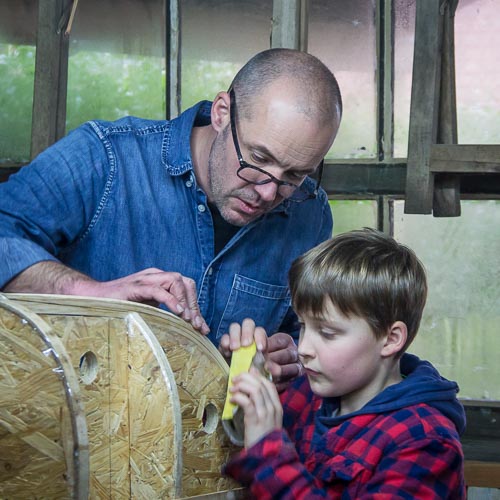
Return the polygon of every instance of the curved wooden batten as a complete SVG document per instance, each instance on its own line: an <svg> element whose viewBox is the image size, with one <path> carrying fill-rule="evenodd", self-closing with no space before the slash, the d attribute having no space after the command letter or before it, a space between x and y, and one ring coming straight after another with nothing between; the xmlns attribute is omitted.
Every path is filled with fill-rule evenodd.
<svg viewBox="0 0 500 500"><path fill-rule="evenodd" d="M7 498L70 498L84 499L88 497L89 474L89 458L88 439L85 416L80 397L79 382L64 347L49 325L36 315L25 308L6 299L0 295L0 498Z"/></svg>
<svg viewBox="0 0 500 500"><path fill-rule="evenodd" d="M21 294L5 294L1 303L21 307L40 319L59 341L59 348L65 352L73 373L78 374L77 384L81 397L88 441L88 498L177 498L226 491L237 486L231 480L222 477L220 469L235 449L224 432L221 423L229 370L227 363L211 342L178 317L153 307L126 301L68 296ZM18 339L24 334L15 327L12 331ZM0 456L4 457L3 440L0 436ZM3 318L5 308L0 310L0 325ZM3 497L2 483L0 479L0 497Z"/></svg>

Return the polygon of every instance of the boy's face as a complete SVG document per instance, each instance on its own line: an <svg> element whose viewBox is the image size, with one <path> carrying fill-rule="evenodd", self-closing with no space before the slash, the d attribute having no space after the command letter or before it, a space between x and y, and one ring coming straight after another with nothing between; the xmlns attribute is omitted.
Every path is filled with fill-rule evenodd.
<svg viewBox="0 0 500 500"><path fill-rule="evenodd" d="M309 380L312 391L322 397L341 397L341 414L349 413L360 408L393 381L387 382L388 369L381 353L387 337L377 339L366 321L356 316L346 317L328 300L321 319L308 314L299 314L301 330L298 348L298 354Z"/></svg>

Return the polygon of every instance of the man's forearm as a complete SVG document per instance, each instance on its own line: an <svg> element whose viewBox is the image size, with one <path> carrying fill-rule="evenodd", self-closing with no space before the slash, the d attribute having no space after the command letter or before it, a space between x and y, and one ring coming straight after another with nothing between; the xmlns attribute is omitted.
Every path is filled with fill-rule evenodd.
<svg viewBox="0 0 500 500"><path fill-rule="evenodd" d="M58 294L69 295L84 295L85 286L95 282L89 277L58 262L48 261L44 261L33 265L23 271L5 285L2 291L7 292Z"/></svg>

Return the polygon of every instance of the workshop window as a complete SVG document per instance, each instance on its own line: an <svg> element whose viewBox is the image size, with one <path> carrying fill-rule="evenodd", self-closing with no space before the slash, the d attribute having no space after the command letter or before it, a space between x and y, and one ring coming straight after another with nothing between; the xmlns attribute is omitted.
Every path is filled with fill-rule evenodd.
<svg viewBox="0 0 500 500"><path fill-rule="evenodd" d="M181 47L182 54L181 63L181 109L185 110L200 100L212 100L219 91L227 90L235 74L251 56L269 47L272 12L272 0L235 0L223 2L215 0L184 0L182 4L181 29L182 38Z"/></svg>
<svg viewBox="0 0 500 500"><path fill-rule="evenodd" d="M71 130L87 120L95 119L112 120L128 115L132 115L153 119L165 119L165 36L163 0L154 0L146 2L128 1L118 3L112 0L87 0L78 4L78 9L71 31L68 67L68 85L66 130Z"/></svg>
<svg viewBox="0 0 500 500"><path fill-rule="evenodd" d="M460 397L468 398L500 400L500 366L497 355L500 351L500 338L498 331L500 308L500 297L497 290L500 279L500 231L500 200L462 200L462 213L460 218L436 218L425 215L414 215L404 214L402 201L394 201L394 235L397 240L413 248L426 267L429 287L429 294L423 320L418 335L409 350L434 363L443 376L458 381L460 388Z"/></svg>
<svg viewBox="0 0 500 500"><path fill-rule="evenodd" d="M28 162L30 155L30 151L34 76L35 70L36 42L35 38L37 18L35 1L26 1L17 5L6 3L0 7L0 163L17 162Z"/></svg>
<svg viewBox="0 0 500 500"><path fill-rule="evenodd" d="M318 0L309 4L308 51L323 61L336 76L343 96L344 114L337 138L326 159L351 158L375 158L377 154L376 125L377 114L376 109L376 45L375 4L374 0L366 1Z"/></svg>

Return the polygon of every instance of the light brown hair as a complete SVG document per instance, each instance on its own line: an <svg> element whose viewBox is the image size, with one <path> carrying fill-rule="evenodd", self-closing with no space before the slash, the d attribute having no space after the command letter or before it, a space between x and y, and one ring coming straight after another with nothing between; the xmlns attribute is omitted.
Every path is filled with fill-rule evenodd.
<svg viewBox="0 0 500 500"><path fill-rule="evenodd" d="M424 267L412 250L394 239L377 230L365 228L341 234L315 247L294 261L289 272L289 280L292 298L292 306L297 313L308 313L319 316L324 310L326 299L330 299L343 315L348 317L352 315L362 318L368 323L377 339L384 336L391 325L398 320L406 324L408 331L407 341L400 353L404 352L413 340L418 330L427 296L427 281Z"/></svg>

